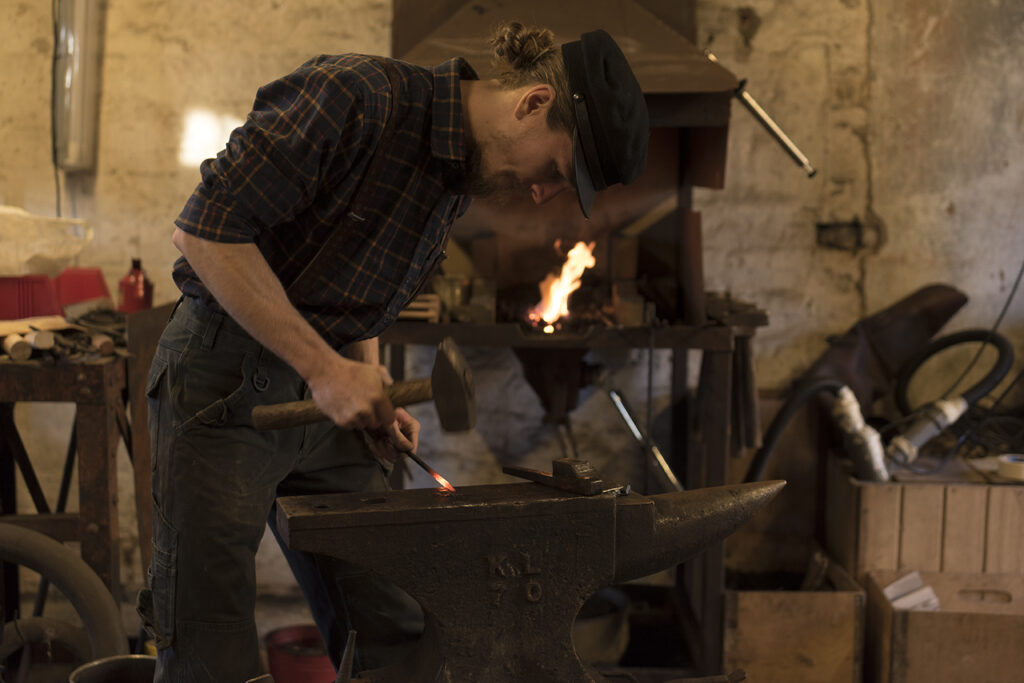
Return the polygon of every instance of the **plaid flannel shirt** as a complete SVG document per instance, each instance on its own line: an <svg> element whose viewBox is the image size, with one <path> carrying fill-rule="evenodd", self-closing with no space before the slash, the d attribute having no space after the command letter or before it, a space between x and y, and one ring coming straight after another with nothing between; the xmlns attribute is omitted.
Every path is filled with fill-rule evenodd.
<svg viewBox="0 0 1024 683"><path fill-rule="evenodd" d="M389 80L379 58L356 55L315 57L292 73L261 88L246 122L232 133L224 151L200 165L202 179L175 223L181 230L201 238L220 242L255 243L285 287L297 278L332 231L343 230L342 247L305 297L293 302L312 326L334 347L377 335L393 322L441 258L452 221L468 208L469 199L456 193L464 171L465 153L459 79L477 76L464 60L454 59L432 69L390 60L403 77L401 101L393 102ZM352 200L386 124L391 106L398 106L393 121L397 131L388 148L377 151L388 156L385 177L370 189L371 204L364 217L352 211ZM199 298L215 310L222 310L183 257L174 266L173 278L183 294Z"/></svg>

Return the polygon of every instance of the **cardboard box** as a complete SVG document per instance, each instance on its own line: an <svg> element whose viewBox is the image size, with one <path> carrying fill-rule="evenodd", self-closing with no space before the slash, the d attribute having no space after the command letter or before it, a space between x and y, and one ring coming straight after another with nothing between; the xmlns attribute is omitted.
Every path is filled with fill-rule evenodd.
<svg viewBox="0 0 1024 683"><path fill-rule="evenodd" d="M940 604L939 611L917 611L895 610L881 590L905 573L905 571L871 570L867 575L868 609L865 651L866 683L938 683L942 682L1001 683L1024 680L1024 576L991 574L920 572L924 583L934 589Z"/></svg>
<svg viewBox="0 0 1024 683"><path fill-rule="evenodd" d="M725 594L724 671L745 670L748 680L758 683L861 683L865 608L865 592L837 562L828 562L826 587L820 590L727 590Z"/></svg>
<svg viewBox="0 0 1024 683"><path fill-rule="evenodd" d="M831 455L828 459L825 489L825 547L861 584L865 584L865 572L874 569L916 569L921 571L967 573L1024 574L1024 486L988 483L976 472L959 460L954 461L939 474L925 477L900 472L900 481L881 483L861 481L852 477L847 463Z"/></svg>

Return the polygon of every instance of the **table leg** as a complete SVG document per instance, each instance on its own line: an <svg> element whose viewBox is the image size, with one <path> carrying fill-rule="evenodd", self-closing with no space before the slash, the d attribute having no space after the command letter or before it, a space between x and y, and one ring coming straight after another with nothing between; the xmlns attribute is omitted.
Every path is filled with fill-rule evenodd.
<svg viewBox="0 0 1024 683"><path fill-rule="evenodd" d="M710 384L707 396L708 426L704 436L706 447L705 486L720 486L726 484L728 460L731 454L731 399L733 359L732 352L705 351L704 362L709 364L707 375ZM706 646L706 674L721 673L723 662L725 568L724 563L724 544L720 542L705 549L702 559L704 567L703 624Z"/></svg>
<svg viewBox="0 0 1024 683"><path fill-rule="evenodd" d="M15 460L8 443L6 436L16 429L13 418L14 403L2 403L0 407L0 512L5 515L13 515L17 513L16 499ZM0 598L0 616L4 621L13 617L20 604L18 569L16 564L0 563L2 570L3 592Z"/></svg>
<svg viewBox="0 0 1024 683"><path fill-rule="evenodd" d="M685 486L689 489L724 485L730 448L731 430L731 398L733 355L731 351L716 351L704 350L698 392L698 418L695 425L697 443L693 453L688 454ZM720 673L722 666L722 651L724 599L724 545L720 542L708 547L698 556L685 564L682 569L683 586L699 621L702 634L702 661L697 664L704 675Z"/></svg>
<svg viewBox="0 0 1024 683"><path fill-rule="evenodd" d="M146 571L151 561L152 545L152 476L151 445L147 422L148 409L144 402L137 401L130 404L132 435L131 453L140 553L142 572Z"/></svg>
<svg viewBox="0 0 1024 683"><path fill-rule="evenodd" d="M79 504L80 516L79 527L82 557L108 587L115 599L119 600L120 586L119 561L119 534L117 510L117 477L116 456L119 439L115 406L79 404L76 418L79 471Z"/></svg>

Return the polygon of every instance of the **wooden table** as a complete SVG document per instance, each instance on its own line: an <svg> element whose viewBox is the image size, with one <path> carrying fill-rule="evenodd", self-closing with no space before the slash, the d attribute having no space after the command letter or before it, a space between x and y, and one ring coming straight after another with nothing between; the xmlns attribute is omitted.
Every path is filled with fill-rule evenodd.
<svg viewBox="0 0 1024 683"><path fill-rule="evenodd" d="M119 539L116 453L121 435L118 424L127 425L123 393L127 385L125 358L108 357L98 361L47 366L39 362L1 363L0 368L0 464L4 489L0 494L3 505L1 521L21 523L60 540L80 542L82 557L116 596L119 591ZM13 419L14 403L29 402L70 402L76 405L75 432L79 479L79 512L75 514L54 514L46 500L37 480ZM17 515L14 488L15 464L20 469L37 510L37 515Z"/></svg>
<svg viewBox="0 0 1024 683"><path fill-rule="evenodd" d="M120 561L116 456L120 442L124 442L133 465L135 498L142 569L148 568L151 555L152 521L151 466L145 390L146 379L158 339L173 305L167 305L126 316L127 353L77 362L65 360L57 363L0 361L0 521L16 523L40 531L60 541L79 541L82 558L100 577L117 600L120 595ZM70 402L76 405L75 423L67 460L77 458L79 505L78 513L56 513L46 499L13 420L14 404L20 402ZM37 514L16 514L15 467L20 470L34 504ZM16 574L6 569L4 605L18 604Z"/></svg>

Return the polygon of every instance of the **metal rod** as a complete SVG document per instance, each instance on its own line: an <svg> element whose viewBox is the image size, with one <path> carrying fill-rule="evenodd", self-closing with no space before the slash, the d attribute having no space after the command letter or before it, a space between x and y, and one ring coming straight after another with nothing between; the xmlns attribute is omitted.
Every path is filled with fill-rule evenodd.
<svg viewBox="0 0 1024 683"><path fill-rule="evenodd" d="M455 489L447 479L442 476L425 463L421 458L411 451L408 451L404 453L422 468L429 474L444 488L454 493Z"/></svg>
<svg viewBox="0 0 1024 683"><path fill-rule="evenodd" d="M649 340L647 356L647 372L645 418L644 442L643 444L645 451L653 453L652 449L654 445L650 437L653 430L653 374L654 328L653 324L649 326ZM645 462L644 482L645 490L649 481L650 473L650 464ZM622 402L623 409L625 407L624 401Z"/></svg>
<svg viewBox="0 0 1024 683"><path fill-rule="evenodd" d="M608 389L610 399L636 440L646 449L671 487L678 492L684 490L677 478L660 451L658 447L643 434L619 393L613 389Z"/></svg>
<svg viewBox="0 0 1024 683"><path fill-rule="evenodd" d="M350 629L348 635L338 668L336 683L351 683L352 679L352 672L355 650L356 631Z"/></svg>
<svg viewBox="0 0 1024 683"><path fill-rule="evenodd" d="M734 95L776 140L793 159L796 163L802 167L809 177L813 177L817 172L808 159L795 144L759 104L745 89L746 80L742 80L738 88L734 91ZM721 64L716 56L709 50L705 50L705 56L714 63Z"/></svg>
<svg viewBox="0 0 1024 683"><path fill-rule="evenodd" d="M566 457L576 459L578 455L575 439L572 433L568 416L567 414L564 420L558 423L558 431L563 452Z"/></svg>
<svg viewBox="0 0 1024 683"><path fill-rule="evenodd" d="M735 91L736 96L782 146L789 155L802 167L809 177L813 177L816 173L816 169L811 165L808 159L785 133L749 93L743 89Z"/></svg>

